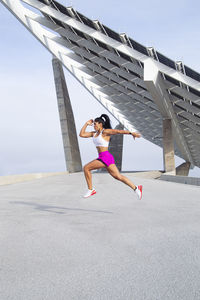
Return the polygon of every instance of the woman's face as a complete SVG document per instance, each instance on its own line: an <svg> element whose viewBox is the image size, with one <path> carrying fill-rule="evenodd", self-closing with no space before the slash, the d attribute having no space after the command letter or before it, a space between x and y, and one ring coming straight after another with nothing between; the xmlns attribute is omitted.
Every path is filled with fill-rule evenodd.
<svg viewBox="0 0 200 300"><path fill-rule="evenodd" d="M102 129L102 123L99 123L94 121L94 130L97 131L101 129Z"/></svg>

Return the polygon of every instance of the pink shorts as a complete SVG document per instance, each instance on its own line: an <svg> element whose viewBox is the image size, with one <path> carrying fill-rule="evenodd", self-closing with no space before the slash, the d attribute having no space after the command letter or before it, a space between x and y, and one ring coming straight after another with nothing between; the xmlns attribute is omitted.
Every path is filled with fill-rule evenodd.
<svg viewBox="0 0 200 300"><path fill-rule="evenodd" d="M102 151L104 152L100 152L98 157L97 160L99 160L105 164L107 166L109 166L111 164L115 164L115 161L113 155L108 151Z"/></svg>

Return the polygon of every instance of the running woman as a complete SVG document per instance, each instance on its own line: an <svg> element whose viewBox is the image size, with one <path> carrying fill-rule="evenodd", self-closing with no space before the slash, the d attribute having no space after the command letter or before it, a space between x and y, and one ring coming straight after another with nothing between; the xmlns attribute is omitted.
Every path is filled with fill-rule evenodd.
<svg viewBox="0 0 200 300"><path fill-rule="evenodd" d="M112 154L108 151L108 147L111 135L120 134L131 134L134 139L142 136L138 133L125 130L112 129L109 116L104 114L97 118L93 121L92 119L86 122L82 128L80 132L79 136L85 138L93 137L93 141L97 149L99 156L95 159L84 166L84 173L85 177L88 187L88 192L82 197L87 198L95 194L96 190L92 186L92 181L91 170L102 168L106 168L110 175L116 179L121 181L131 187L136 193L140 201L142 197L142 185L135 186L129 179L121 174L116 166L114 158ZM95 131L89 132L85 132L87 125L92 126L93 123Z"/></svg>

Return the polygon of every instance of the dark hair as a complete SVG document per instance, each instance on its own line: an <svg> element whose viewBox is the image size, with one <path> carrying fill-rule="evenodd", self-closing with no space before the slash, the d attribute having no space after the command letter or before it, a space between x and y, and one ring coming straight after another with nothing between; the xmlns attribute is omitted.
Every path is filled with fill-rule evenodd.
<svg viewBox="0 0 200 300"><path fill-rule="evenodd" d="M102 123L103 127L103 128L108 129L108 128L112 129L111 124L111 122L109 116L107 114L103 114L99 117L95 118L95 120L93 121L100 123Z"/></svg>

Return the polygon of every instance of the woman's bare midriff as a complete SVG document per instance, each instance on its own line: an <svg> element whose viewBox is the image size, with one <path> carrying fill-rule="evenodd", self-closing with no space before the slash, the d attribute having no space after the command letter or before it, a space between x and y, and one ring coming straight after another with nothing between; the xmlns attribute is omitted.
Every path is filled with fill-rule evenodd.
<svg viewBox="0 0 200 300"><path fill-rule="evenodd" d="M97 147L96 146L98 153L106 151L108 151L108 147L104 147L98 146Z"/></svg>

